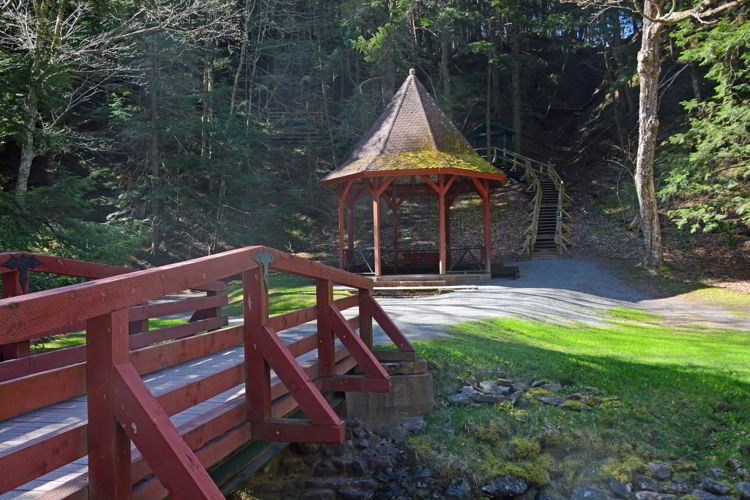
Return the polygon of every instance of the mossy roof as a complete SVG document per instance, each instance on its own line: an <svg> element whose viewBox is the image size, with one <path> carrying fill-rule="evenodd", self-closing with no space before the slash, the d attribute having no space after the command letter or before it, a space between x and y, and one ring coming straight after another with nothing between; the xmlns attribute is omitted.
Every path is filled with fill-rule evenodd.
<svg viewBox="0 0 750 500"><path fill-rule="evenodd" d="M399 170L430 170L455 169L473 173L503 175L499 171L478 155L460 132L437 105L432 97L411 70L410 74L381 114L355 147L353 153L345 163L325 177L321 182L327 184L355 176L368 175L380 172L391 174Z"/></svg>

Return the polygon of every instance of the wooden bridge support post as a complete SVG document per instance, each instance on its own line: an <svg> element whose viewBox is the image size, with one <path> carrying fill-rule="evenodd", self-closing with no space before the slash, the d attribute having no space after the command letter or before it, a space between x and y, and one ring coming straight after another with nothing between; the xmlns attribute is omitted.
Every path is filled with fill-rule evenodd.
<svg viewBox="0 0 750 500"><path fill-rule="evenodd" d="M20 272L16 270L3 273L3 283L4 297L11 297L21 295L27 293L28 282L24 288L20 281ZM30 354L30 341L26 340L2 345L0 345L0 361L15 359Z"/></svg>
<svg viewBox="0 0 750 500"><path fill-rule="evenodd" d="M370 309L370 290L366 289L359 289L359 333L364 343L368 346L370 350L373 350L372 319L372 313Z"/></svg>
<svg viewBox="0 0 750 500"><path fill-rule="evenodd" d="M116 418L114 387L115 365L128 363L128 310L124 309L87 320L86 329L87 351L96 355L87 357L86 370L88 421L87 439L88 457L88 498L114 500L130 498L131 483L130 478L131 455L130 450L130 440Z"/></svg>
<svg viewBox="0 0 750 500"><path fill-rule="evenodd" d="M316 284L317 320L318 350L319 375L322 377L330 377L335 375L335 349L331 322L330 317L330 305L333 299L332 295L332 284L329 280L317 279Z"/></svg>
<svg viewBox="0 0 750 500"><path fill-rule="evenodd" d="M245 373L246 401L248 405L248 417L251 423L261 423L271 418L271 389L270 368L262 353L261 346L261 338L264 334L263 330L268 322L268 300L267 287L262 268L258 266L243 273L244 305L244 352L246 369Z"/></svg>

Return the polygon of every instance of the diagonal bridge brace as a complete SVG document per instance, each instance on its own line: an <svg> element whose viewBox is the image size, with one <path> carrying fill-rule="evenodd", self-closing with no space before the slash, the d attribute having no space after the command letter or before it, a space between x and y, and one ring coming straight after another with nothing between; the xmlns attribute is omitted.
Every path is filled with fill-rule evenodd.
<svg viewBox="0 0 750 500"><path fill-rule="evenodd" d="M390 376L380 363L374 354L356 333L338 309L331 303L328 307L328 313L331 330L342 342L358 363L365 375L329 376L323 378L322 387L323 391L368 392L390 392L391 388Z"/></svg>

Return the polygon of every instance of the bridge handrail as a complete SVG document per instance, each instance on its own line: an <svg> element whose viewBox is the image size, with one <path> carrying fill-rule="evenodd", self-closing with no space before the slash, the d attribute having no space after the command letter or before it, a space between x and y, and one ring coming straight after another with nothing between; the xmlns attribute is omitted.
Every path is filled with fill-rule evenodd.
<svg viewBox="0 0 750 500"><path fill-rule="evenodd" d="M506 149L494 146L489 148L477 148L475 149L480 155L485 157L491 164L500 159L510 163L514 166L512 167L521 166L525 168L530 167L540 174L544 173L548 165L542 162Z"/></svg>
<svg viewBox="0 0 750 500"><path fill-rule="evenodd" d="M88 282L8 298L0 299L0 344L4 344L32 339L34 335L143 303L184 289L198 289L203 285L261 266L254 259L258 253L264 251L274 257L271 268L317 279L326 279L358 289L372 289L372 281L323 264L312 262L265 246L252 246L174 264L102 278Z"/></svg>

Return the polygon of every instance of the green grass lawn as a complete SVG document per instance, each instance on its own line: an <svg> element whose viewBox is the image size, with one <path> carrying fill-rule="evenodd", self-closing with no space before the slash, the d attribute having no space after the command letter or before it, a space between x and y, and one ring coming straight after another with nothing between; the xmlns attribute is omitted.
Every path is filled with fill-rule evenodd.
<svg viewBox="0 0 750 500"><path fill-rule="evenodd" d="M643 470L648 460L669 460L682 476L709 466L722 466L727 458L735 456L747 464L750 456L750 332L704 328L689 329L642 323L643 319L656 322L659 317L629 317L628 310L615 310L612 324L601 326L584 325L566 326L512 319L498 319L454 326L454 338L416 342L418 353L438 366L437 381L438 394L451 395L468 380L476 382L502 374L514 380L542 378L563 383L562 397L590 385L602 389L621 403L574 411L537 403L526 409L513 408L510 403L476 406L453 406L441 399L423 432L408 441L417 456L446 475L471 477L479 484L505 474L514 474L540 486L551 481L546 468L562 469L565 474L551 485L565 495L581 480L619 476L623 479Z"/></svg>
<svg viewBox="0 0 750 500"><path fill-rule="evenodd" d="M282 314L315 305L316 301L316 295L315 280L295 275L275 273L269 276L269 315L275 315ZM224 312L229 316L243 316L242 306L243 297L242 282L234 281L228 284L228 292L229 303ZM348 296L350 292L342 290L334 290L334 298L340 298Z"/></svg>
<svg viewBox="0 0 750 500"><path fill-rule="evenodd" d="M86 343L86 336L84 330L67 334L41 338L32 342L32 352L37 353L58 349L78 346ZM149 321L149 329L154 330L187 323L184 319L164 318L151 318Z"/></svg>

